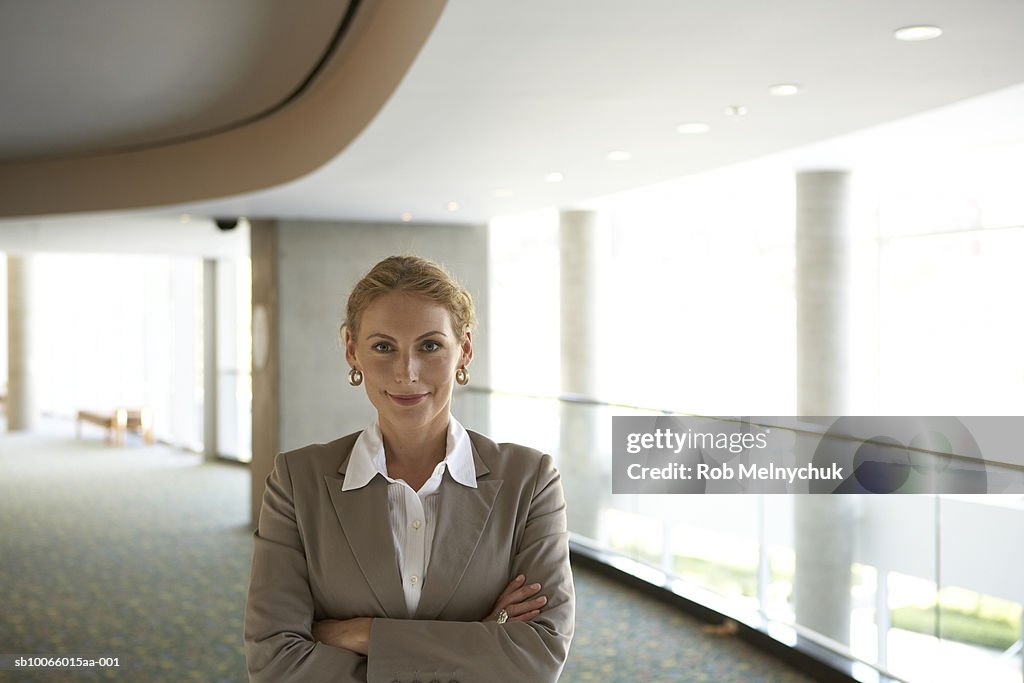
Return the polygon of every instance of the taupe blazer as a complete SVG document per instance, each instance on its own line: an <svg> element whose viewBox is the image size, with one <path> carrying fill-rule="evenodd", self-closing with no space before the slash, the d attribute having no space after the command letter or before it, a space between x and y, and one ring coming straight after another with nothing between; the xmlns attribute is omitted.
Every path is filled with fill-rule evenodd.
<svg viewBox="0 0 1024 683"><path fill-rule="evenodd" d="M416 614L407 613L387 509L386 481L379 475L363 488L342 492L348 459L359 433L278 455L268 480L254 542L254 552L245 618L244 636L250 680L280 683L430 681L469 683L479 681L557 681L566 658L574 627L574 591L569 559L565 506L559 475L550 456L516 444L499 444L471 431L478 489L461 486L445 472L431 557ZM481 623L508 582L522 572L530 583L539 582L548 600L540 615L529 622ZM342 619L373 616L368 657L312 641L311 622L328 618Z"/></svg>

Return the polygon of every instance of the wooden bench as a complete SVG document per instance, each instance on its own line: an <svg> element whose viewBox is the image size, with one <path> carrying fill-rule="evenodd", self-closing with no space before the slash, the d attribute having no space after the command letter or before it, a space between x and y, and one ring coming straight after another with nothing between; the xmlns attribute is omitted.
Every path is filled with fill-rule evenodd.
<svg viewBox="0 0 1024 683"><path fill-rule="evenodd" d="M107 429L107 441L119 445L123 445L125 433L129 431L141 434L146 444L152 444L154 440L152 426L152 412L150 408L130 409L121 407L110 412L83 410L78 410L76 418L76 436L81 439L81 428L82 422L88 422Z"/></svg>

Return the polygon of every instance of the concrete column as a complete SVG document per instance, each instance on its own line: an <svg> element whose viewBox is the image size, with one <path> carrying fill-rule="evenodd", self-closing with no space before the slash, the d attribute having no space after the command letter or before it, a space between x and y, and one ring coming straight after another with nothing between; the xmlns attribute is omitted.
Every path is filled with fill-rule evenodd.
<svg viewBox="0 0 1024 683"><path fill-rule="evenodd" d="M275 221L251 221L253 304L253 515L256 520L266 478L277 452L316 442L325 442L366 427L377 414L367 397L365 386L351 387L347 381L348 365L337 333L350 289L373 265L386 256L413 253L436 261L448 267L473 295L480 323L469 385L473 387L489 388L488 330L488 231L485 225L392 224L283 220ZM479 429L483 407L464 415L456 415L468 429Z"/></svg>
<svg viewBox="0 0 1024 683"><path fill-rule="evenodd" d="M565 210L560 213L559 237L560 245L560 391L562 395L592 399L600 395L597 339L599 339L598 298L600 241L596 211ZM610 490L607 483L597 479L602 468L596 463L601 453L596 420L598 408L592 405L563 401L560 405L560 443L559 464L568 503L568 528L574 532L597 540L600 534L597 524L601 507L601 498L596 492Z"/></svg>
<svg viewBox="0 0 1024 683"><path fill-rule="evenodd" d="M380 260L391 255L414 254L441 263L469 290L476 304L479 321L469 387L490 387L488 351L488 233L486 225L386 224L282 220L277 223L277 262L280 449L288 450L316 442L326 442L366 427L377 415L367 396L365 386L350 387L347 377L349 369L339 337L339 328L351 288ZM467 429L479 429L479 408L468 414L455 414ZM469 394L457 386L453 395ZM461 404L468 395L452 400Z"/></svg>
<svg viewBox="0 0 1024 683"><path fill-rule="evenodd" d="M204 357L203 368L204 388L203 401L204 411L203 430L204 456L206 460L216 460L218 453L218 365L217 342L217 302L216 273L217 263L215 259L205 258L203 262L203 275L202 279L203 295L203 345Z"/></svg>
<svg viewBox="0 0 1024 683"><path fill-rule="evenodd" d="M273 468L274 460L279 450L279 403L278 266L278 224L274 221L250 220L252 283L252 459L250 467L252 478L252 524L257 525L267 476Z"/></svg>
<svg viewBox="0 0 1024 683"><path fill-rule="evenodd" d="M891 624L891 613L889 609L888 583L889 571L883 567L878 567L876 573L875 621L877 630L876 635L877 649L876 662L883 667L888 666L888 654L887 637Z"/></svg>
<svg viewBox="0 0 1024 683"><path fill-rule="evenodd" d="M848 409L852 280L852 241L850 233L849 174L843 171L798 172L796 179L796 296L797 322L797 415L842 415Z"/></svg>
<svg viewBox="0 0 1024 683"><path fill-rule="evenodd" d="M850 343L852 241L850 235L849 172L843 171L799 172L796 177L797 413L802 416L841 416L848 411ZM857 504L855 496L796 495L794 503L796 568L794 594L797 623L840 643L850 644L851 579Z"/></svg>
<svg viewBox="0 0 1024 683"><path fill-rule="evenodd" d="M8 341L7 431L32 431L37 423L34 368L34 325L32 312L33 298L32 285L33 257L29 255L21 256L7 255Z"/></svg>
<svg viewBox="0 0 1024 683"><path fill-rule="evenodd" d="M597 316L598 258L599 252L596 213L592 211L561 211L560 216L560 235L561 387L562 393L594 398L598 393L598 372L597 351L598 325Z"/></svg>

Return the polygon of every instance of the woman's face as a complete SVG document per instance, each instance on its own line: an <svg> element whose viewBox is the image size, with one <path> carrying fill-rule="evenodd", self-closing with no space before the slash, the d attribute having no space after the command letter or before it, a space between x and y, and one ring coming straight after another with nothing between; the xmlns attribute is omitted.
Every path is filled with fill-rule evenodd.
<svg viewBox="0 0 1024 683"><path fill-rule="evenodd" d="M472 339L468 330L460 338L454 334L450 312L444 307L419 296L393 292L377 297L360 315L358 337L354 339L347 328L345 334L346 358L351 366L359 369L363 374L367 396L377 410L382 428L422 429L429 430L447 428L455 372L458 367L469 364L472 357Z"/></svg>

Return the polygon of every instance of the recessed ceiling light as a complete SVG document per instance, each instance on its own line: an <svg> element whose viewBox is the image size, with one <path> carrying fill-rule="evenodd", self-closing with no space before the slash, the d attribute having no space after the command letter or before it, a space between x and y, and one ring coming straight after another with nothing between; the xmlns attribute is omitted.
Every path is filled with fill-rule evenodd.
<svg viewBox="0 0 1024 683"><path fill-rule="evenodd" d="M781 83L779 84L771 85L768 90L770 95L784 97L799 94L804 89L799 84L791 83Z"/></svg>
<svg viewBox="0 0 1024 683"><path fill-rule="evenodd" d="M677 131L682 134L704 134L710 131L710 125L702 122L691 122L682 124L677 127Z"/></svg>
<svg viewBox="0 0 1024 683"><path fill-rule="evenodd" d="M738 105L734 105L725 108L724 113L727 116L736 118L741 117L747 115L748 111L747 107Z"/></svg>
<svg viewBox="0 0 1024 683"><path fill-rule="evenodd" d="M187 213L184 213L179 216L180 223L189 223L191 220L191 215Z"/></svg>
<svg viewBox="0 0 1024 683"><path fill-rule="evenodd" d="M544 176L544 181L551 183L556 183L560 182L564 180L564 175L560 172L550 172Z"/></svg>
<svg viewBox="0 0 1024 683"><path fill-rule="evenodd" d="M629 152L621 150L612 150L607 155L607 159L610 161L627 161L631 159L631 155Z"/></svg>
<svg viewBox="0 0 1024 683"><path fill-rule="evenodd" d="M403 223L404 222L410 222L412 219L412 214L409 212L403 212L400 217Z"/></svg>
<svg viewBox="0 0 1024 683"><path fill-rule="evenodd" d="M921 41L934 39L942 35L943 31L938 26L926 25L916 25L914 26L908 26L900 28L894 31L894 37L899 40L904 41Z"/></svg>
<svg viewBox="0 0 1024 683"><path fill-rule="evenodd" d="M511 197L514 193L512 189L508 188L499 188L493 191L493 196L497 198L504 198Z"/></svg>
<svg viewBox="0 0 1024 683"><path fill-rule="evenodd" d="M455 201L451 201L447 203L446 207L448 211L453 212L459 210L460 206L458 202Z"/></svg>

